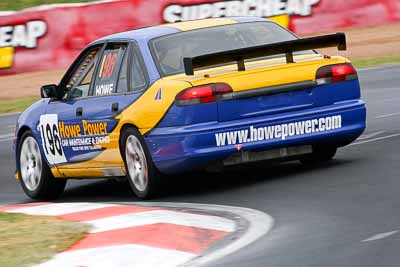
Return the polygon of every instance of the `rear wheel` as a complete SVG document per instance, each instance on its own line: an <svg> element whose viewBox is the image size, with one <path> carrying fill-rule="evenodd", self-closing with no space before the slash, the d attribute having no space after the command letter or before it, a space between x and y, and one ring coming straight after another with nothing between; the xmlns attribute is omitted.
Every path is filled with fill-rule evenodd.
<svg viewBox="0 0 400 267"><path fill-rule="evenodd" d="M305 156L304 158L300 159L300 162L306 165L313 165L329 161L333 159L336 154L338 148L334 147L313 147L313 152L310 154Z"/></svg>
<svg viewBox="0 0 400 267"><path fill-rule="evenodd" d="M38 143L31 132L29 130L22 135L19 147L19 161L21 180L20 178L21 185L25 193L31 198L41 200L49 200L54 199L60 196L64 190L66 183L66 179L56 179L52 174L50 169L42 157Z"/></svg>
<svg viewBox="0 0 400 267"><path fill-rule="evenodd" d="M124 130L121 136L124 159L130 185L136 196L142 199L148 199L155 196L158 190L159 182L159 173L153 164L151 157L144 140L140 133L132 127Z"/></svg>

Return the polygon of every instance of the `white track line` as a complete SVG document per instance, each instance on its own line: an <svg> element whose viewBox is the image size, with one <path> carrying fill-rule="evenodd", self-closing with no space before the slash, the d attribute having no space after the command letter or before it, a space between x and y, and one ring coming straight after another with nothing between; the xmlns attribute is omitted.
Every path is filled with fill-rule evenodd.
<svg viewBox="0 0 400 267"><path fill-rule="evenodd" d="M9 133L11 134L6 134L0 135L0 142L2 142L9 141L14 139L14 135L16 134L13 133Z"/></svg>
<svg viewBox="0 0 400 267"><path fill-rule="evenodd" d="M375 136L379 135L385 132L383 131L377 131L379 132L374 132L370 134L365 134L359 137L357 140L363 140L374 137Z"/></svg>
<svg viewBox="0 0 400 267"><path fill-rule="evenodd" d="M368 140L357 142L347 145L346 147L349 147L358 145L376 141L383 140L391 138L400 136L400 133L396 133L398 134L394 134L386 136L381 137Z"/></svg>
<svg viewBox="0 0 400 267"><path fill-rule="evenodd" d="M72 213L84 211L92 210L105 207L116 206L113 204L91 203L51 203L53 204L48 204L37 206L29 207L25 207L11 210L6 212L15 213L21 213L31 215L56 216Z"/></svg>
<svg viewBox="0 0 400 267"><path fill-rule="evenodd" d="M16 13L16 11L0 11L0 16L2 16L11 15Z"/></svg>
<svg viewBox="0 0 400 267"><path fill-rule="evenodd" d="M79 266L92 267L129 266L152 267L158 266L167 267L174 267L182 265L195 257L196 255L189 253L180 251L164 249L139 245L119 245L100 248L86 249L74 251L64 252L55 256L53 259L43 264L37 265L37 267L66 267Z"/></svg>
<svg viewBox="0 0 400 267"><path fill-rule="evenodd" d="M386 118L395 116L399 116L400 114L400 112L398 112L394 113L386 114L374 117L376 119Z"/></svg>
<svg viewBox="0 0 400 267"><path fill-rule="evenodd" d="M9 138L5 139L0 139L0 142L4 142L13 140L13 138Z"/></svg>
<svg viewBox="0 0 400 267"><path fill-rule="evenodd" d="M21 112L14 112L10 113L6 113L0 114L0 117L5 117L17 115L21 114Z"/></svg>
<svg viewBox="0 0 400 267"><path fill-rule="evenodd" d="M177 211L159 210L149 211L120 215L84 222L94 226L89 233L94 233L125 228L159 223L163 223L203 228L228 232L233 232L235 229L235 222L225 218L217 216L186 213Z"/></svg>
<svg viewBox="0 0 400 267"><path fill-rule="evenodd" d="M396 230L395 231L387 232L378 234L363 240L361 241L363 242L367 242L374 241L386 238L393 235L398 233L400 231Z"/></svg>
<svg viewBox="0 0 400 267"><path fill-rule="evenodd" d="M6 134L0 135L0 139L5 138L14 137L14 133L8 133L10 134Z"/></svg>
<svg viewBox="0 0 400 267"><path fill-rule="evenodd" d="M388 63L386 64L382 64L378 66L368 67L364 68L360 68L359 67L358 72L366 72L380 70L386 70L386 69L398 66L398 64L396 63Z"/></svg>

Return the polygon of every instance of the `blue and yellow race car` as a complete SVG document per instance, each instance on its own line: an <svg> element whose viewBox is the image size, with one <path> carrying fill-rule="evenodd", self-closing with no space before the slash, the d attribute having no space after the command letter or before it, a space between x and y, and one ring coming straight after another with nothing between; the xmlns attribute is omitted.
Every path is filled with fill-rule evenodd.
<svg viewBox="0 0 400 267"><path fill-rule="evenodd" d="M316 163L333 159L337 149L352 142L364 131L366 123L366 107L360 96L360 87L356 70L346 58L320 54L316 49L335 46L340 50L346 49L346 39L343 33L300 39L277 24L262 18L233 17L181 22L117 33L98 40L87 46L68 70L58 85L46 85L41 88L42 98L19 116L16 131L15 149L17 176L26 194L35 199L54 199L63 192L67 179L84 178L127 177L135 194L141 198L149 198L157 192L161 175L178 173L198 169L220 169L226 166L266 160L301 160L304 164Z"/></svg>

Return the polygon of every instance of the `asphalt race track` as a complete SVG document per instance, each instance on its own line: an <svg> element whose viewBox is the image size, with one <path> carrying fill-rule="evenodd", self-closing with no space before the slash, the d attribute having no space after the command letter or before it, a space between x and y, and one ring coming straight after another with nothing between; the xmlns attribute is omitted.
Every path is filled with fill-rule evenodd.
<svg viewBox="0 0 400 267"><path fill-rule="evenodd" d="M218 260L211 266L270 266L319 266L374 266L400 266L400 205L400 66L387 66L382 68L364 69L359 72L362 84L362 93L368 107L368 127L364 135L353 144L340 150L335 160L319 167L305 167L296 162L275 166L261 166L229 171L222 174L207 174L201 173L168 178L163 194L155 202L184 202L214 204L246 207L259 210L269 214L275 219L275 225L271 232L256 242L229 257ZM14 163L12 151L12 137L16 115L0 116L0 204L29 202L13 177ZM65 193L59 201L68 202L100 202L137 201L125 183L101 181L70 181Z"/></svg>

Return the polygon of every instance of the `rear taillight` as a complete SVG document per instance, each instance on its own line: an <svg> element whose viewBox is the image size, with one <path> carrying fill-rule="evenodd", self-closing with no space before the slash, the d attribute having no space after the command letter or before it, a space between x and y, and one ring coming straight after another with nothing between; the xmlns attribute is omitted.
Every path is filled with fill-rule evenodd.
<svg viewBox="0 0 400 267"><path fill-rule="evenodd" d="M338 82L354 80L357 79L357 74L356 70L351 64L347 63L346 64L342 64L330 65L322 67L317 71L316 77L316 81L318 85L320 85Z"/></svg>
<svg viewBox="0 0 400 267"><path fill-rule="evenodd" d="M195 104L216 102L218 100L231 99L233 95L233 91L231 87L227 84L223 83L216 83L214 84L210 84L198 86L186 89L178 94L175 99L176 105L181 106L193 105Z"/></svg>

